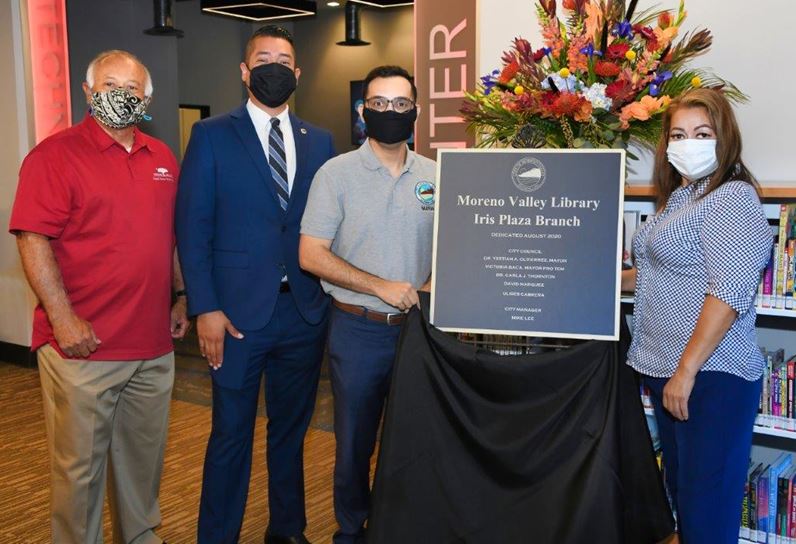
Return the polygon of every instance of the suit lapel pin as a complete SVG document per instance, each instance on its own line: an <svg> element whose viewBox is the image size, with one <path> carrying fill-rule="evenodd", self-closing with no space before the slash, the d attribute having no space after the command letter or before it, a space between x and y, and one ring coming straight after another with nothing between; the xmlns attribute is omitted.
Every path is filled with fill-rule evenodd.
<svg viewBox="0 0 796 544"><path fill-rule="evenodd" d="M301 128L300 129L301 134L306 135L307 133L307 132L306 128L303 127Z"/></svg>

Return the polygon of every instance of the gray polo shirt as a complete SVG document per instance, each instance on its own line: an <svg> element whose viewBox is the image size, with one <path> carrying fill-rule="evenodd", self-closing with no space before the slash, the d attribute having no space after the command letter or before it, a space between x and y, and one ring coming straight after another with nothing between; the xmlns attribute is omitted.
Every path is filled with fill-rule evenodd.
<svg viewBox="0 0 796 544"><path fill-rule="evenodd" d="M388 280L409 282L418 289L425 283L431 273L431 261L436 167L434 161L409 151L401 174L397 179L379 162L367 139L360 148L331 159L317 171L311 187L301 225L301 233L318 238L333 240L330 251L359 269ZM379 312L398 312L397 308L388 305L377 297L355 292L322 280L323 289L339 302L363 306Z"/></svg>

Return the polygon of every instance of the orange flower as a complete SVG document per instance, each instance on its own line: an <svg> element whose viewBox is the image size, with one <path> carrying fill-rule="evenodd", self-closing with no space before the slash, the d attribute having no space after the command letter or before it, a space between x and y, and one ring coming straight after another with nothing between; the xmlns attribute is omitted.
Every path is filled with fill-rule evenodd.
<svg viewBox="0 0 796 544"><path fill-rule="evenodd" d="M567 61L568 67L571 73L575 73L580 71L585 72L588 70L588 57L580 51L589 44L590 40L588 36L584 35L571 40L567 54Z"/></svg>
<svg viewBox="0 0 796 544"><path fill-rule="evenodd" d="M520 68L519 63L515 58L507 65L503 69L498 79L499 83L504 84L508 84L516 75Z"/></svg>
<svg viewBox="0 0 796 544"><path fill-rule="evenodd" d="M655 28L654 31L658 43L657 44L660 49L665 49L672 41L678 34L678 27L674 26L670 26L666 28Z"/></svg>
<svg viewBox="0 0 796 544"><path fill-rule="evenodd" d="M557 95L550 108L550 112L556 117L569 116L573 117L577 121L585 122L589 120L591 116L593 108L591 103L583 97L574 93L569 93L565 92Z"/></svg>
<svg viewBox="0 0 796 544"><path fill-rule="evenodd" d="M605 61L598 61L595 63L594 70L595 74L601 77L613 77L618 75L621 71L620 67L616 64L611 62Z"/></svg>
<svg viewBox="0 0 796 544"><path fill-rule="evenodd" d="M647 95L636 102L631 103L622 108L620 115L620 121L623 129L627 129L631 120L647 121L654 114L659 112L667 107L671 99L667 96L657 98Z"/></svg>
<svg viewBox="0 0 796 544"><path fill-rule="evenodd" d="M671 25L672 21L671 15L668 11L664 11L659 15L658 19L658 23L659 27L663 29L667 28Z"/></svg>
<svg viewBox="0 0 796 544"><path fill-rule="evenodd" d="M561 35L559 25L557 19L552 19L548 24L543 26L541 30L543 39L546 46L552 50L552 57L558 57L564 46L564 41Z"/></svg>
<svg viewBox="0 0 796 544"><path fill-rule="evenodd" d="M596 4L589 2L585 5L586 19L585 28L587 36L594 37L599 29L603 26L603 13L601 8Z"/></svg>

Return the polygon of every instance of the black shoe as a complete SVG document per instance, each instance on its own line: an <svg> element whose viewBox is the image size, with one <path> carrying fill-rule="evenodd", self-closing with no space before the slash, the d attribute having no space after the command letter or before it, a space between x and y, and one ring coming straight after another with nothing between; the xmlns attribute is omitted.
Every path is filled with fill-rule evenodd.
<svg viewBox="0 0 796 544"><path fill-rule="evenodd" d="M264 544L311 544L306 538L303 534L296 535L290 536L278 536L271 533L270 534L270 530L267 530L264 537Z"/></svg>

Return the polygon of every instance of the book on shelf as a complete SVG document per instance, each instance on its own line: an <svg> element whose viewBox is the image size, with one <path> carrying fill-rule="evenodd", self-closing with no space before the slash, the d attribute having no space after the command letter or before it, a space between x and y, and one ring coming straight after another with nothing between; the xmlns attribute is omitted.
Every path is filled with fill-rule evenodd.
<svg viewBox="0 0 796 544"><path fill-rule="evenodd" d="M740 536L754 542L757 542L757 516L758 502L757 493L758 481L766 466L761 463L757 463L751 471L746 482L744 502L748 504L746 520L742 517L742 523Z"/></svg>
<svg viewBox="0 0 796 544"><path fill-rule="evenodd" d="M783 348L772 351L760 347L765 360L761 397L756 425L790 431L796 431L796 408L794 404L794 391L796 375L796 359L792 358L786 360Z"/></svg>
<svg viewBox="0 0 796 544"><path fill-rule="evenodd" d="M792 478L796 472L796 467L791 466L779 476L777 483L776 514L775 521L775 537L774 542L777 544L788 544L789 534L789 530L788 526L791 490L790 486Z"/></svg>
<svg viewBox="0 0 796 544"><path fill-rule="evenodd" d="M782 308L793 309L793 300L794 232L796 225L796 204L781 204L780 209L780 226L779 233L781 260L781 276L782 290L780 291L782 299Z"/></svg>
<svg viewBox="0 0 796 544"><path fill-rule="evenodd" d="M758 542L770 544L796 544L796 466L791 452L776 454L772 452L761 455L769 461L751 460L745 484L739 539L746 542Z"/></svg>
<svg viewBox="0 0 796 544"><path fill-rule="evenodd" d="M793 496L796 492L796 473L794 473L790 480L788 500L788 537L791 543L796 542L796 497Z"/></svg>
<svg viewBox="0 0 796 544"><path fill-rule="evenodd" d="M777 534L776 528L778 511L779 493L779 480L781 475L791 468L792 460L792 455L783 451L771 466L769 476L768 524L767 525L768 531L767 542L774 544Z"/></svg>
<svg viewBox="0 0 796 544"><path fill-rule="evenodd" d="M796 258L793 257L796 255L796 238L789 238L787 244L787 250L788 260L785 269L785 309L794 310L794 266L796 266Z"/></svg>
<svg viewBox="0 0 796 544"><path fill-rule="evenodd" d="M762 295L758 301L758 305L763 308L771 308L772 293L774 292L773 286L774 276L773 277L775 256L777 251L776 244L774 244L769 260L763 272L762 279Z"/></svg>
<svg viewBox="0 0 796 544"><path fill-rule="evenodd" d="M766 542L768 530L768 521L769 483L770 471L771 465L767 465L760 475L757 481L757 507L756 511L757 517L757 542Z"/></svg>
<svg viewBox="0 0 796 544"><path fill-rule="evenodd" d="M766 455L768 462L752 459L745 484L739 538L751 542L758 542L770 544L791 544L796 542L790 535L796 535L796 507L794 497L796 489L796 467L793 462L793 454L785 451L772 459L773 455Z"/></svg>
<svg viewBox="0 0 796 544"><path fill-rule="evenodd" d="M759 295L757 302L758 307L764 308L796 310L796 300L794 296L794 279L796 271L796 203L780 204L779 222L771 227L774 240L771 257L763 272L760 287L758 291Z"/></svg>

